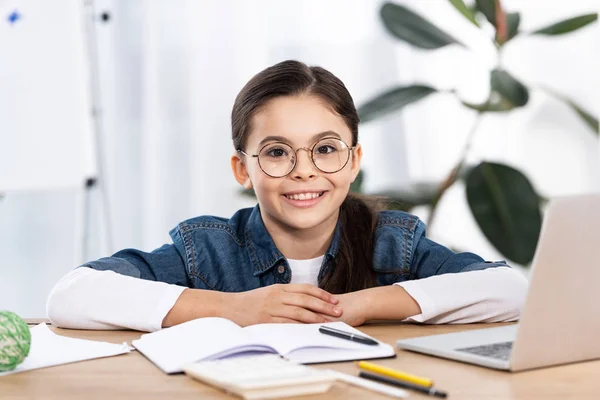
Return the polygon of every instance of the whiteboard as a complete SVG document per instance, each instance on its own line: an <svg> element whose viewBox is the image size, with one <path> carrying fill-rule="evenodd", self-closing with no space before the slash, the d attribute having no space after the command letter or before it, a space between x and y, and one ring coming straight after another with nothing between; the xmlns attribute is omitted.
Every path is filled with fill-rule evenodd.
<svg viewBox="0 0 600 400"><path fill-rule="evenodd" d="M83 187L86 177L95 176L95 162L92 149L92 126L91 103L87 54L87 40L83 0L0 0L0 193L16 191L76 187Z"/></svg>

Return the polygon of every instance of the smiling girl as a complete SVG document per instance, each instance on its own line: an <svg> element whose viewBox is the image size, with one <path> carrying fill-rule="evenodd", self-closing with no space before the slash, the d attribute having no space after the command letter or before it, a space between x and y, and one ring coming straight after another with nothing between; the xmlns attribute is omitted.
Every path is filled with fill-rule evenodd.
<svg viewBox="0 0 600 400"><path fill-rule="evenodd" d="M128 248L108 257L86 263L63 277L50 292L47 305L48 316L56 326L83 329L132 329L152 331L202 317L217 316L227 318L243 326L268 322L290 322L313 323L340 320L355 326L370 320L401 320L430 323L456 323L513 321L518 319L527 288L527 281L503 262L487 262L473 253L456 253L426 237L425 226L416 216L400 211L377 211L348 192L358 173L363 152L358 140L358 115L351 96L342 82L329 71L295 61L285 61L263 70L247 83L236 98L231 116L234 151L230 161L234 177L246 189L254 188L258 201L257 207L239 210L229 219L202 215L183 222L169 232L173 242L148 253Z"/></svg>

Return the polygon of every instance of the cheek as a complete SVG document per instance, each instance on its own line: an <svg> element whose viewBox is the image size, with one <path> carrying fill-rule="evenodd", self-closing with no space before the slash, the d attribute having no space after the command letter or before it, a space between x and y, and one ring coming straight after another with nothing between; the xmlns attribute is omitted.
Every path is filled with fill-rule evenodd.
<svg viewBox="0 0 600 400"><path fill-rule="evenodd" d="M262 186L263 186L264 177L265 178L267 178L264 174L256 162L251 165L248 165L247 168L248 175L250 179L255 190Z"/></svg>
<svg viewBox="0 0 600 400"><path fill-rule="evenodd" d="M331 177L331 181L337 186L342 187L349 186L352 182L352 170L347 167L335 174Z"/></svg>
<svg viewBox="0 0 600 400"><path fill-rule="evenodd" d="M257 176L251 175L252 182L256 193L261 197L269 196L277 190L279 183L277 179L270 178L260 171L259 170Z"/></svg>

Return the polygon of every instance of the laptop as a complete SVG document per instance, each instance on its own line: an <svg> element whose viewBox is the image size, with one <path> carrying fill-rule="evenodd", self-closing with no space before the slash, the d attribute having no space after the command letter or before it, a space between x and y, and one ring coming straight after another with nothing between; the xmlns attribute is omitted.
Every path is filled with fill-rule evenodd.
<svg viewBox="0 0 600 400"><path fill-rule="evenodd" d="M533 260L529 287L519 324L494 328L478 329L464 332L428 336L396 341L399 348L502 370L519 371L600 358L600 194L595 194L552 199L547 207L535 255Z"/></svg>

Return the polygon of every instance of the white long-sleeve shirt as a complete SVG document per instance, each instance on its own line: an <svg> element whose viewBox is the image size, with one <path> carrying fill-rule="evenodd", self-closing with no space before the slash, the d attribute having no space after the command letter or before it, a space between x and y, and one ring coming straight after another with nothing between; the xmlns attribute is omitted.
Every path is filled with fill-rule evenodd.
<svg viewBox="0 0 600 400"><path fill-rule="evenodd" d="M163 320L186 287L135 278L110 271L100 271L81 266L67 274L53 288L47 301L47 315L54 324L60 327L79 329L132 329L151 332L161 329ZM495 267L483 270L439 275L417 280L398 282L419 305L422 313L405 319L409 321L434 324L513 321L518 320L527 289L527 281L522 275L508 267ZM309 260L288 260L292 273L291 283L308 283L316 285L322 257Z"/></svg>

